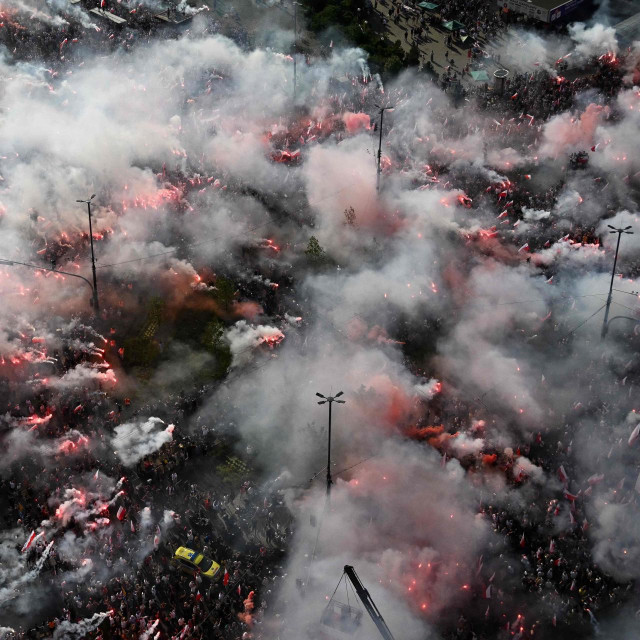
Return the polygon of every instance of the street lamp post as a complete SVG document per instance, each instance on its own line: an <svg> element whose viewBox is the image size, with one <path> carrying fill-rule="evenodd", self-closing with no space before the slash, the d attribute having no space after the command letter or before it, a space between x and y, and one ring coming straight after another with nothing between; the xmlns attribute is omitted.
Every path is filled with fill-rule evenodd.
<svg viewBox="0 0 640 640"><path fill-rule="evenodd" d="M294 1L293 3L294 13L294 41L293 64L294 79L293 82L293 92L294 106L296 101L297 81L297 69L296 65L297 43L297 10L298 2Z"/></svg>
<svg viewBox="0 0 640 640"><path fill-rule="evenodd" d="M380 111L379 143L377 155L377 171L376 190L379 195L380 190L381 168L381 150L382 142L383 120L384 111L393 109L395 107L382 107L375 105Z"/></svg>
<svg viewBox="0 0 640 640"><path fill-rule="evenodd" d="M631 225L624 228L617 228L610 225L606 225L611 229L610 234L617 233L618 235L613 267L611 276L610 287L606 304L605 314L601 332L601 339L605 339L608 329L608 320L612 298L613 285L615 276L615 271L617 263L618 255L622 234L633 234L633 232L628 230L632 228Z"/></svg>
<svg viewBox="0 0 640 640"><path fill-rule="evenodd" d="M327 482L327 496L330 496L331 486L333 482L331 475L331 439L332 417L332 406L333 402L342 404L346 401L337 399L344 394L341 390L334 396L325 396L319 393L315 395L323 399L317 403L320 405L324 404L328 402L329 404L328 438L327 469L327 474L326 478Z"/></svg>
<svg viewBox="0 0 640 640"><path fill-rule="evenodd" d="M95 260L92 228L91 207L91 203L96 194L93 194L88 200L76 200L77 203L86 203L88 212L89 224L90 238L93 284L93 305L96 315L99 311L99 304Z"/></svg>

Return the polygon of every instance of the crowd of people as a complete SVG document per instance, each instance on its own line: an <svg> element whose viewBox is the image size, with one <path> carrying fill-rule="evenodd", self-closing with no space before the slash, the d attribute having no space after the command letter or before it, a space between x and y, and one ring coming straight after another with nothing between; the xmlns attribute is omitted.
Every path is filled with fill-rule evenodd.
<svg viewBox="0 0 640 640"><path fill-rule="evenodd" d="M0 474L0 527L15 554L24 554L26 568L38 575L38 588L15 575L13 592L47 587L42 616L14 623L17 638L43 638L98 615L95 636L102 638L209 638L240 640L266 638L261 624L285 572L286 549L293 534L293 520L276 485L259 483L250 466L260 463L249 452L239 453L237 434L222 407L215 417L203 416L201 409L215 386L197 385L191 393L163 394L162 399L129 398L114 392L105 370L122 366L120 335L108 333L109 321L121 312L107 307L96 322L108 337L76 321L70 327L42 326L43 334L56 335L57 346L47 358L33 329L21 337L25 358L2 364L0 387L3 429L33 429L46 445L29 451L9 449ZM450 456L457 456L466 472L498 469L512 488L528 480L526 473L516 472L516 457L521 454L546 473L562 476L557 495L543 494L545 502L504 506L489 499L479 511L505 544L485 567L478 567L472 610L462 613L449 638L461 640L515 636L532 637L540 628L595 629L599 613L623 606L635 585L611 578L593 562L588 536L587 485L579 495L569 480L578 474L569 451L579 420L603 421L616 407L590 400L585 386L582 409L571 416L548 416L564 426L564 438L556 442L541 436L524 441L517 454L503 450L467 457L448 450L444 434L457 433L471 419L492 419L491 410L475 401L434 400L424 421L425 426L409 433ZM570 108L578 92L593 88L611 98L622 85L618 62L594 59L594 70L568 81L544 70L513 75L485 106L499 117L492 135L509 147L510 127L522 126L528 140L535 135L532 123ZM404 30L407 43L428 44L430 29L449 19L463 21L473 42L491 39L503 28L503 19L485 1L444 0L435 19L412 5L394 1L388 9L389 18ZM563 179L544 189L534 189L520 171L505 170L515 181L487 181L486 176L469 175L460 181L467 194L461 202L490 198L491 206L505 204L505 222L522 223L527 209L551 211L563 186ZM73 25L31 31L14 22L4 32L5 43L24 61L60 56L85 32ZM176 427L166 443L125 464L110 434L119 426L152 418ZM239 295L260 303L267 314L284 313L276 286L264 286L270 276L291 290L294 281L288 270L252 271L252 248L242 250L248 272L237 287ZM196 570L187 574L172 558L179 545L195 549L222 565L213 581ZM512 586L540 599L545 621L513 618ZM73 387L47 387L47 375L60 377L84 364L105 374ZM635 502L633 480L616 473L607 479L612 501ZM600 240L593 223L571 224L569 238L577 243L597 245ZM530 249L542 249L552 239L551 222L541 221ZM124 29L118 37L99 36L103 45L132 42L134 32ZM539 341L565 328L551 323L540 328ZM431 178L446 177L448 165L430 168ZM446 87L456 75L453 62L441 80ZM608 393L612 399L622 382L612 377ZM623 379L638 382L638 371L632 367ZM595 364L582 375L595 379ZM432 324L428 332L437 333L442 325ZM457 41L451 37L445 46L455 48ZM569 526L558 526L561 518L569 519ZM24 541L27 532L41 533Z"/></svg>
<svg viewBox="0 0 640 640"><path fill-rule="evenodd" d="M3 377L2 398L7 408L5 421L35 426L42 437L60 448L26 460L22 455L0 475L0 492L5 503L0 513L1 530L12 531L14 550L22 552L24 530L46 532L24 551L27 567L33 569L49 543L54 542L42 567L38 567L39 580L51 585L46 610L57 612L36 624L32 619L14 629L16 637L32 638L49 637L62 622L74 623L107 611L99 630L102 638L136 638L154 624L167 637L177 637L188 629L189 637L258 638L262 613L267 605L266 594L277 586L287 542L292 533L292 522L278 489L253 484L250 467L233 455L234 433L222 411L206 425L198 415L190 432L185 428L211 390L206 386L144 404L111 396L97 384L62 392L43 387L34 395L24 395L24 384L17 373L13 378ZM172 441L142 458L132 467L124 464L113 452L108 433L99 426L141 420L152 415L177 425ZM71 328L50 362L38 366L63 372L84 364L103 360L93 341L103 342L93 330L82 325ZM198 550L223 566L215 579L185 573L171 560L179 545ZM213 480L204 470L214 461L220 469Z"/></svg>

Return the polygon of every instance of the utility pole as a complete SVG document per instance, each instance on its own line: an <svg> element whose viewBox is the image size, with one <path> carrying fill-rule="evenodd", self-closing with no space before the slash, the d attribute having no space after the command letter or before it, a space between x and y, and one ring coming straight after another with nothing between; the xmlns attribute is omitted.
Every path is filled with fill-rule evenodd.
<svg viewBox="0 0 640 640"><path fill-rule="evenodd" d="M91 207L91 203L96 194L94 194L87 200L75 200L79 203L86 203L88 212L89 223L90 239L91 255L93 279L93 302L94 312L98 315L99 309L99 303L97 286L97 282L95 261L93 237L92 230Z"/></svg>
<svg viewBox="0 0 640 640"><path fill-rule="evenodd" d="M296 65L297 43L297 7L299 3L294 0L293 4L294 10L294 41L293 64L294 79L293 84L293 92L294 106L296 101L297 93L296 95L297 87L297 69Z"/></svg>
<svg viewBox="0 0 640 640"><path fill-rule="evenodd" d="M621 235L626 234L633 235L632 231L628 230L632 228L631 225L624 228L617 228L610 225L606 225L611 229L610 234L617 233L618 235L613 267L611 276L610 287L606 304L605 314L601 332L601 339L605 339L608 329L608 320L612 298L612 294L619 249L621 240Z"/></svg>
<svg viewBox="0 0 640 640"><path fill-rule="evenodd" d="M329 404L328 438L327 467L327 474L326 478L327 484L327 496L330 496L331 486L333 483L331 475L331 440L332 418L332 403L334 402L344 404L344 400L337 399L344 394L341 390L334 396L325 396L319 393L315 395L323 399L317 403L320 405L324 404L328 402Z"/></svg>
<svg viewBox="0 0 640 640"><path fill-rule="evenodd" d="M379 195L380 190L381 170L381 151L382 143L383 121L384 111L393 109L395 107L382 107L375 105L380 111L379 141L379 145L377 155L377 171L376 190Z"/></svg>

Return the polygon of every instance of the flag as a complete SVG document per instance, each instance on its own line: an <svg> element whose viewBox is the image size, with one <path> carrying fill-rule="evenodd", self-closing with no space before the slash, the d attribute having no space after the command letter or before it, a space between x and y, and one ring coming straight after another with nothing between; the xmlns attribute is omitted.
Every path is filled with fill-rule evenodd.
<svg viewBox="0 0 640 640"><path fill-rule="evenodd" d="M554 553L556 548L555 542L556 541L552 539L550 543L550 545L549 549L550 553Z"/></svg>
<svg viewBox="0 0 640 640"><path fill-rule="evenodd" d="M133 520L131 518L130 523L130 525L131 533L135 533L136 530L135 527Z"/></svg>
<svg viewBox="0 0 640 640"><path fill-rule="evenodd" d="M640 423L638 423L638 424L632 432L629 438L628 443L629 446L633 446L633 445L636 441L640 435Z"/></svg>
<svg viewBox="0 0 640 640"><path fill-rule="evenodd" d="M485 591L485 599L491 599L492 591L492 585L488 585L488 586Z"/></svg>
<svg viewBox="0 0 640 640"><path fill-rule="evenodd" d="M25 543L20 553L24 553L32 544L36 536L36 535L35 531L32 531L28 539Z"/></svg>
<svg viewBox="0 0 640 640"><path fill-rule="evenodd" d="M226 586L227 586L229 582L230 576L227 570L225 569L224 575L223 578L223 585Z"/></svg>
<svg viewBox="0 0 640 640"><path fill-rule="evenodd" d="M524 533L523 532L520 542L520 547L523 548L524 548L526 544L525 537Z"/></svg>
<svg viewBox="0 0 640 640"><path fill-rule="evenodd" d="M122 521L125 518L126 514L126 508L122 506L121 505L118 509L116 516L118 520Z"/></svg>
<svg viewBox="0 0 640 640"><path fill-rule="evenodd" d="M530 244L526 243L520 247L518 251L519 253L525 251L529 251L529 245Z"/></svg>
<svg viewBox="0 0 640 640"><path fill-rule="evenodd" d="M578 495L570 493L565 489L563 493L565 498L573 502L574 501L578 498Z"/></svg>
<svg viewBox="0 0 640 640"><path fill-rule="evenodd" d="M94 480L98 480L99 473L99 469L97 470L96 471L94 475Z"/></svg>
<svg viewBox="0 0 640 640"><path fill-rule="evenodd" d="M241 585L238 585L237 591L239 596L241 596Z"/></svg>
<svg viewBox="0 0 640 640"><path fill-rule="evenodd" d="M565 484L569 481L569 477L566 472L563 465L561 465L558 470L558 475L561 481Z"/></svg>

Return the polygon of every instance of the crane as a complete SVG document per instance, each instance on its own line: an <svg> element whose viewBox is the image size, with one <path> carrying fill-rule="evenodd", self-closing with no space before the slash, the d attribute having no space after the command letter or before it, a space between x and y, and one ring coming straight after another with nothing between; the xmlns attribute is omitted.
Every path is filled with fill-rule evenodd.
<svg viewBox="0 0 640 640"><path fill-rule="evenodd" d="M385 621L371 597L368 591L361 582L353 566L345 565L344 572L351 582L364 607L378 629L382 637L386 640L395 640Z"/></svg>
<svg viewBox="0 0 640 640"><path fill-rule="evenodd" d="M345 565L343 575L339 581L337 589L345 576L349 579L356 594L379 631L384 640L395 640L386 623L372 599L369 593L360 580L353 566ZM337 628L344 633L351 634L360 626L362 611L357 611L355 615L352 607L334 601L333 596L322 617L321 624ZM339 612L337 617L335 611ZM327 637L323 635L319 637Z"/></svg>

